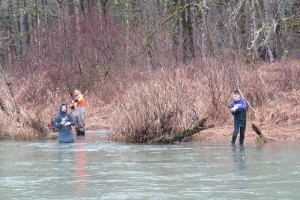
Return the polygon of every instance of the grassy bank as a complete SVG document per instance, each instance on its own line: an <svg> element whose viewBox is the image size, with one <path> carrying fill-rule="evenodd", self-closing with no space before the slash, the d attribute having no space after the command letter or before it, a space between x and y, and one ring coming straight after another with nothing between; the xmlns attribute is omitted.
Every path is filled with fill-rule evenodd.
<svg viewBox="0 0 300 200"><path fill-rule="evenodd" d="M139 68L121 68L112 70L104 76L100 70L99 78L91 84L85 86L83 91L87 102L87 129L111 128L114 132L113 138L119 141L128 142L142 141L147 138L160 136L166 133L181 131L194 125L198 119L208 117L208 124L214 124L216 128L202 132L200 136L195 136L196 140L225 140L230 137L231 131L232 118L228 110L228 105L231 100L231 93L234 89L239 88L254 110L248 108L248 121L256 123L266 131L273 127L292 127L300 124L300 106L299 77L300 67L298 61L282 61L274 63L263 63L256 65L240 62L232 62L227 60L215 61L201 61L178 67L164 67L154 70L147 70ZM33 75L28 73L25 78L16 77L13 85L15 94L13 98L9 95L5 82L1 80L1 105L0 115L2 119L0 129L0 139L28 139L47 138L51 135L47 129L47 125L52 116L58 112L58 108L61 103L69 103L71 99L69 93L70 86L61 81L54 81L54 77L40 69ZM283 139L277 135L269 135L275 139ZM247 134L251 136L252 132L248 126ZM226 127L223 132L217 127ZM285 137L288 139L300 137Z"/></svg>
<svg viewBox="0 0 300 200"><path fill-rule="evenodd" d="M248 110L248 126L247 133L252 142L256 135L251 129L251 123L255 123L259 125L266 136L273 140L297 139L299 137L291 127L298 125L300 117L299 110L299 96L300 98L298 78L299 66L298 61L293 61L287 62L284 61L270 64L264 63L255 67L251 65L233 65L216 62L211 62L193 65L178 69L157 72L150 74L142 83L138 82L119 99L114 110L112 119L113 119L114 136L117 140L127 142L147 140L147 137L159 136L173 132L179 132L192 126L197 122L197 119L207 117L209 118L209 124L215 124L217 127L200 133L194 137L194 140L208 140L212 141L229 140L232 132L232 117L228 109L228 106L231 100L231 93L234 89L239 88L249 103ZM286 132L283 134L284 128L286 128Z"/></svg>

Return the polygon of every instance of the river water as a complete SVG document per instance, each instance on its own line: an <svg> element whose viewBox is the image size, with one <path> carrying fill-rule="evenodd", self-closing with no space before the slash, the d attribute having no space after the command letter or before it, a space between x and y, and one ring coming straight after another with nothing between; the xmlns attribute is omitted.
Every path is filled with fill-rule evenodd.
<svg viewBox="0 0 300 200"><path fill-rule="evenodd" d="M232 147L227 144L188 143L172 145L133 145L121 144L103 140L95 140L81 139L72 144L60 144L55 141L23 142L14 141L10 142L6 141L0 142L0 199L106 199L175 199L225 199L300 199L300 146L296 143L271 143L261 146Z"/></svg>

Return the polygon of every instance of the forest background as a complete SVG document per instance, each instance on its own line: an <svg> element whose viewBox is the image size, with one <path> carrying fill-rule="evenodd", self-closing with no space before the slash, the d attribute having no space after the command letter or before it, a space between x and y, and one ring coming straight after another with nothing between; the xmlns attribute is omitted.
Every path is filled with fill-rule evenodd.
<svg viewBox="0 0 300 200"><path fill-rule="evenodd" d="M299 139L300 121L300 47L300 0L113 0L0 0L0 83L1 87L0 106L0 139L38 139L49 138L50 134L47 125L52 117L56 114L61 103L69 103L71 99L70 94L74 88L79 88L85 96L87 111L87 130L106 128L112 129L121 141L132 142L137 138L141 141L145 141L145 135L153 135L160 136L167 131L168 133L189 128L200 119L208 116L208 122L217 127L197 138L201 140L221 140L230 137L232 125L232 118L228 110L232 90L240 90L251 106L248 110L248 121L257 123L270 139ZM249 136L253 135L248 127Z"/></svg>

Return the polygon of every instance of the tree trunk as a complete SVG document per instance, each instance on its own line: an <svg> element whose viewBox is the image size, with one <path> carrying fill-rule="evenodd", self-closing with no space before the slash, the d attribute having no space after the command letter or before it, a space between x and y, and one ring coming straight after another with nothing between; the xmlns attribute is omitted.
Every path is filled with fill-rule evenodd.
<svg viewBox="0 0 300 200"><path fill-rule="evenodd" d="M262 133L260 129L253 123L252 124L252 128L258 136L256 140L256 143L261 144L267 143L267 139L265 137Z"/></svg>
<svg viewBox="0 0 300 200"><path fill-rule="evenodd" d="M79 1L80 5L80 9L82 13L85 13L86 9L84 4L84 0L79 0L80 2Z"/></svg>
<svg viewBox="0 0 300 200"><path fill-rule="evenodd" d="M108 0L100 0L101 8L101 14L104 16L106 16L107 12L107 4ZM127 5L128 4L128 0L126 0Z"/></svg>
<svg viewBox="0 0 300 200"><path fill-rule="evenodd" d="M199 39L200 43L199 45L201 54L200 56L205 60L209 55L210 54L214 55L213 42L211 41L208 23L208 14L209 8L207 0L197 0L198 7L197 11L196 22L197 20L197 25L199 32ZM218 24L223 24L223 22L219 22ZM218 5L217 8L218 10Z"/></svg>
<svg viewBox="0 0 300 200"><path fill-rule="evenodd" d="M88 8L89 12L95 9L96 5L96 0L89 0L88 3Z"/></svg>
<svg viewBox="0 0 300 200"><path fill-rule="evenodd" d="M179 60L179 54L178 56L179 50L179 46L180 28L180 21L179 17L175 17L172 26L174 27L172 31L172 49L175 61L176 64ZM172 0L172 2L170 2L171 9L169 14L171 14L175 13L179 3L179 0Z"/></svg>
<svg viewBox="0 0 300 200"><path fill-rule="evenodd" d="M275 40L276 42L275 33L276 28L275 15L274 10L273 12L275 2L271 2L264 0L263 2L264 6L265 18L266 25L268 25L269 29L265 35L265 39L267 47L268 53L268 57L270 61L271 62L273 62L275 60L274 55L273 53L276 47L276 45Z"/></svg>
<svg viewBox="0 0 300 200"><path fill-rule="evenodd" d="M239 25L240 43L240 50L245 50L247 46L247 37L246 37L248 32L250 32L251 31L247 28L250 27L250 26L248 22L247 18L249 15L250 17L249 12L247 9L247 2L244 2L243 6L241 8L241 15L238 26Z"/></svg>
<svg viewBox="0 0 300 200"><path fill-rule="evenodd" d="M204 119L201 119L193 126L180 132L174 134L170 136L171 135L164 135L151 141L150 143L155 144L171 144L178 141L179 142L188 140L189 138L195 134L207 129L214 127L214 125L211 125L205 126L205 124L207 120L207 118L202 118Z"/></svg>
<svg viewBox="0 0 300 200"><path fill-rule="evenodd" d="M19 34L18 35L17 37L15 33L15 39L16 43L15 41L16 48L15 48L16 50L15 54L20 55L22 54L22 42L20 37L21 29L21 15L22 17L21 12L20 1L18 1L16 2L16 6L15 10L16 8L18 15L17 17L16 15L14 20L16 24L15 29L14 33L15 32Z"/></svg>
<svg viewBox="0 0 300 200"><path fill-rule="evenodd" d="M126 0L125 5L125 22L126 26L125 41L125 60L126 58L125 65L126 67L129 66L130 57L128 56L130 56L129 53L130 55L129 42L130 42L129 39L130 24L129 13L129 5L128 0Z"/></svg>
<svg viewBox="0 0 300 200"><path fill-rule="evenodd" d="M8 49L8 65L9 67L12 63L14 59L15 52L15 40L14 36L15 36L13 29L13 20L14 22L13 15L12 0L8 0L7 2L7 6L8 10L6 18L7 22L7 33L8 43L7 41Z"/></svg>
<svg viewBox="0 0 300 200"><path fill-rule="evenodd" d="M194 48L193 33L192 18L191 13L190 6L188 6L187 5L192 2L189 1L191 0L183 0L182 2L182 6L186 6L188 7L184 8L186 9L182 12L182 23L183 41L183 62L186 63L190 60L195 57Z"/></svg>
<svg viewBox="0 0 300 200"><path fill-rule="evenodd" d="M21 32L21 38L22 54L24 55L26 53L27 49L27 44L28 44L30 39L29 34L29 28L28 19L28 15L26 10L27 4L26 0L22 0L21 3L21 12L20 10L21 16L20 22Z"/></svg>
<svg viewBox="0 0 300 200"><path fill-rule="evenodd" d="M78 67L80 74L82 73L81 64L79 58L80 53L81 55L81 35L80 18L81 11L80 6L80 0L75 0L74 4L75 24L75 40L76 42L74 46L74 51L77 52L73 55L77 57L75 59L73 56L72 61L73 65L75 65L75 61L78 65Z"/></svg>
<svg viewBox="0 0 300 200"><path fill-rule="evenodd" d="M229 23L228 23L230 39L230 45L233 50L238 53L240 48L239 36L239 32L237 30L239 20L241 12L241 10L243 5L243 1L238 1L240 2L233 2L229 3L228 13L229 15Z"/></svg>
<svg viewBox="0 0 300 200"><path fill-rule="evenodd" d="M2 25L2 13L0 13L0 68L2 68L2 66L5 61L5 56L4 47L4 43L2 35L2 32L4 29ZM2 9L2 0L0 0L0 6Z"/></svg>
<svg viewBox="0 0 300 200"><path fill-rule="evenodd" d="M6 58L5 51L6 47L5 42L3 38L4 32L6 31L5 27L3 23L5 14L4 9L1 10L4 11L0 13L0 66L2 63L2 65L6 62ZM0 0L0 7L3 8L4 8L2 0Z"/></svg>
<svg viewBox="0 0 300 200"><path fill-rule="evenodd" d="M258 49L257 44L259 35L258 34L260 33L257 33L257 29L256 16L256 3L255 1L257 0L251 0L251 4L248 6L252 6L250 7L251 13L252 28L251 33L252 31L252 39L251 44L252 42L250 49L251 49L253 53L253 57L256 59L258 59L259 58L258 53Z"/></svg>
<svg viewBox="0 0 300 200"><path fill-rule="evenodd" d="M75 10L74 5L74 0L67 0L68 10L69 15L72 15L70 16L74 15Z"/></svg>
<svg viewBox="0 0 300 200"><path fill-rule="evenodd" d="M4 52L3 45L2 30L3 30L2 27L2 18L1 18L0 19L0 29L1 27L0 32L0 72L3 77L8 88L10 92L10 94L12 98L14 97L13 88L12 90L12 85L9 79L4 71L3 67L5 62ZM2 4L1 0L0 1L0 5L2 5ZM0 107L2 106L1 101L0 104L1 104ZM0 14L0 18L1 16ZM2 110L4 110L3 108Z"/></svg>

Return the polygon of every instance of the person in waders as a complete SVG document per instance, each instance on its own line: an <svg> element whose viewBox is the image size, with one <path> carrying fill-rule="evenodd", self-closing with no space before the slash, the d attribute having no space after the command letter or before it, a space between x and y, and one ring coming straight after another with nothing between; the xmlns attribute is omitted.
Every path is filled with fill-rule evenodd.
<svg viewBox="0 0 300 200"><path fill-rule="evenodd" d="M233 101L231 102L229 107L233 116L234 116L234 130L232 136L231 144L234 145L238 134L240 131L239 143L242 147L243 145L245 136L246 124L246 112L247 104L245 99L241 98L240 92L237 90L236 89L233 93L232 98L233 96Z"/></svg>
<svg viewBox="0 0 300 200"><path fill-rule="evenodd" d="M58 131L58 139L59 143L73 143L74 141L74 139L71 126L74 126L76 122L75 121L75 120L71 115L67 114L67 106L66 104L62 104L59 109L59 113L54 119L54 125L55 127Z"/></svg>
<svg viewBox="0 0 300 200"><path fill-rule="evenodd" d="M75 118L76 122L75 129L77 137L78 136L85 136L85 101L83 96L79 90L77 89L75 89L73 93L73 98L72 103L70 106L72 110L72 111L71 115Z"/></svg>

